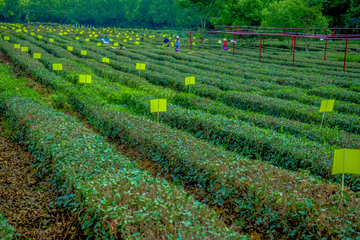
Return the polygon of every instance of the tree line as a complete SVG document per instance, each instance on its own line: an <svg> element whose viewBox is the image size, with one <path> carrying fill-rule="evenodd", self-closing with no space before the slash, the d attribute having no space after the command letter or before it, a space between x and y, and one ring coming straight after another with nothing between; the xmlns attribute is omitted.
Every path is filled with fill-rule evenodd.
<svg viewBox="0 0 360 240"><path fill-rule="evenodd" d="M215 25L234 25L288 27L360 27L360 0L86 0L0 0L0 21L7 22L54 22L64 24L75 24L102 27L112 26L121 27L141 27L155 29L166 28L179 29L206 30L213 29Z"/></svg>

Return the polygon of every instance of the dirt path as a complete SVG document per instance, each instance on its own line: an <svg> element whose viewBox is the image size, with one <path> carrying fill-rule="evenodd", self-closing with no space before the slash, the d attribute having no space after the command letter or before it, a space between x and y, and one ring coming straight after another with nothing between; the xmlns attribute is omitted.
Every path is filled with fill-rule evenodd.
<svg viewBox="0 0 360 240"><path fill-rule="evenodd" d="M61 239L68 238L79 239L79 225L76 216L71 216L69 212L61 209L54 209L50 207L54 202L55 194L46 176L40 179L36 174L36 170L31 166L32 156L23 146L10 142L11 131L4 120L0 118L0 212L4 213L5 217L10 225L14 227L17 233L21 234L19 239Z"/></svg>

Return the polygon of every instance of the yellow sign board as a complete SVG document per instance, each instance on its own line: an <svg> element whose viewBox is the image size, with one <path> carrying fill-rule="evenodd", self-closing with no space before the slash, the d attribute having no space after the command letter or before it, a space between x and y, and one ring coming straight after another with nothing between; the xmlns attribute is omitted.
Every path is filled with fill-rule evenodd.
<svg viewBox="0 0 360 240"><path fill-rule="evenodd" d="M334 158L333 162L332 173L333 175L338 174L346 173L355 174L360 174L360 149L338 149L334 151Z"/></svg>
<svg viewBox="0 0 360 240"><path fill-rule="evenodd" d="M91 75L79 75L79 83L91 83Z"/></svg>
<svg viewBox="0 0 360 240"><path fill-rule="evenodd" d="M53 64L53 70L56 71L62 71L63 69L63 68L62 64Z"/></svg>
<svg viewBox="0 0 360 240"><path fill-rule="evenodd" d="M41 59L41 54L39 53L33 53L33 58L36 59Z"/></svg>
<svg viewBox="0 0 360 240"><path fill-rule="evenodd" d="M158 112L166 112L167 108L166 109L167 104L166 103L166 99L157 99L153 100L150 100L151 109L150 110L151 113Z"/></svg>
<svg viewBox="0 0 360 240"><path fill-rule="evenodd" d="M319 112L329 112L333 111L333 107L334 107L335 100L323 100L321 103L321 104Z"/></svg>
<svg viewBox="0 0 360 240"><path fill-rule="evenodd" d="M145 70L146 66L146 64L142 63L136 63L136 69L141 70Z"/></svg>
<svg viewBox="0 0 360 240"><path fill-rule="evenodd" d="M195 83L195 76L191 76L193 77L186 77L185 80L185 86L190 85L194 85Z"/></svg>

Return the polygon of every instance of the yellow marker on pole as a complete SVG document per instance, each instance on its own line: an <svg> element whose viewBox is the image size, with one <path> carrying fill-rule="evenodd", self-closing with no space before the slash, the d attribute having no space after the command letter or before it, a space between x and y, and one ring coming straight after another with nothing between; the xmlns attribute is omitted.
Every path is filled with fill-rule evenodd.
<svg viewBox="0 0 360 240"><path fill-rule="evenodd" d="M144 70L145 70L146 66L146 64L142 63L136 63L136 69L138 69L139 71L139 78L140 76L140 70Z"/></svg>
<svg viewBox="0 0 360 240"><path fill-rule="evenodd" d="M79 83L91 83L91 75L79 75Z"/></svg>
<svg viewBox="0 0 360 240"><path fill-rule="evenodd" d="M321 123L320 130L322 127L322 126L326 111L327 112L329 112L333 111L333 107L334 107L335 100L323 100L321 103L320 109L319 112L323 112L322 122Z"/></svg>
<svg viewBox="0 0 360 240"><path fill-rule="evenodd" d="M67 50L69 51L73 51L73 47L69 46L67 46Z"/></svg>
<svg viewBox="0 0 360 240"><path fill-rule="evenodd" d="M157 99L153 100L150 100L151 109L150 110L151 113L157 112L157 122L159 122L159 113L162 112L166 112L167 110L167 104L166 99Z"/></svg>
<svg viewBox="0 0 360 240"><path fill-rule="evenodd" d="M186 77L185 80L185 86L189 85L189 94L190 92L190 85L194 85L195 83L195 76L191 76L193 77Z"/></svg>
<svg viewBox="0 0 360 240"><path fill-rule="evenodd" d="M21 47L21 51L24 52L28 52L28 47Z"/></svg>
<svg viewBox="0 0 360 240"><path fill-rule="evenodd" d="M39 53L33 53L33 58L36 59L41 59L41 54Z"/></svg>
<svg viewBox="0 0 360 240"><path fill-rule="evenodd" d="M53 64L53 71L62 71L63 69L63 68L62 64Z"/></svg>
<svg viewBox="0 0 360 240"><path fill-rule="evenodd" d="M107 58L102 58L102 62L105 63L109 63L109 60L111 59Z"/></svg>
<svg viewBox="0 0 360 240"><path fill-rule="evenodd" d="M360 149L338 149L334 151L334 157L332 171L332 175L338 174L342 174L342 195L343 197L344 185L344 175L345 173L354 174L360 174Z"/></svg>
<svg viewBox="0 0 360 240"><path fill-rule="evenodd" d="M54 39L53 38L49 38L49 42L54 42Z"/></svg>
<svg viewBox="0 0 360 240"><path fill-rule="evenodd" d="M20 49L21 47L21 45L19 44L14 44L14 48L16 49Z"/></svg>
<svg viewBox="0 0 360 240"><path fill-rule="evenodd" d="M87 55L87 51L81 50L81 55L86 56Z"/></svg>

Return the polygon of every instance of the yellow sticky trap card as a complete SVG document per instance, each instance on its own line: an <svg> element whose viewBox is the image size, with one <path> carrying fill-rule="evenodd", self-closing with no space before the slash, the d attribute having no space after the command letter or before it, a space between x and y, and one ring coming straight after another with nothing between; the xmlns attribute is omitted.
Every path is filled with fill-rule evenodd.
<svg viewBox="0 0 360 240"><path fill-rule="evenodd" d="M151 108L151 113L158 112L166 112L167 108L166 99L157 99L153 100L150 100Z"/></svg>
<svg viewBox="0 0 360 240"><path fill-rule="evenodd" d="M89 37L93 37L94 36L90 34Z"/></svg>
<svg viewBox="0 0 360 240"><path fill-rule="evenodd" d="M114 43L115 48L116 47L120 45L118 43Z"/></svg>
<svg viewBox="0 0 360 240"><path fill-rule="evenodd" d="M62 33L65 35L67 35L67 32Z"/></svg>
<svg viewBox="0 0 360 240"><path fill-rule="evenodd" d="M101 43L97 43L97 46L101 46Z"/></svg>
<svg viewBox="0 0 360 240"><path fill-rule="evenodd" d="M61 32L59 32L59 35L63 35L63 33Z"/></svg>
<svg viewBox="0 0 360 240"><path fill-rule="evenodd" d="M139 45L139 42L137 41L134 43L137 45Z"/></svg>
<svg viewBox="0 0 360 240"><path fill-rule="evenodd" d="M34 36L36 34L33 32L31 32L31 35Z"/></svg>
<svg viewBox="0 0 360 240"><path fill-rule="evenodd" d="M40 35L38 35L38 39L42 39L44 38Z"/></svg>
<svg viewBox="0 0 360 240"><path fill-rule="evenodd" d="M4 40L9 41L11 39L7 36L4 36Z"/></svg>
<svg viewBox="0 0 360 240"><path fill-rule="evenodd" d="M194 45L195 45L195 42L191 43Z"/></svg>
<svg viewBox="0 0 360 240"><path fill-rule="evenodd" d="M75 37L76 40L79 40L79 37Z"/></svg>
<svg viewBox="0 0 360 240"><path fill-rule="evenodd" d="M111 59L107 58L102 58L102 62L105 63L109 63L109 60Z"/></svg>
<svg viewBox="0 0 360 240"><path fill-rule="evenodd" d="M332 171L332 175L345 173L352 174L360 174L360 149L338 149L334 151L334 157Z"/></svg>
<svg viewBox="0 0 360 240"><path fill-rule="evenodd" d="M39 53L33 53L33 58L36 59L41 59L41 54Z"/></svg>
<svg viewBox="0 0 360 240"><path fill-rule="evenodd" d="M127 39L124 39L123 42L127 42Z"/></svg>
<svg viewBox="0 0 360 240"><path fill-rule="evenodd" d="M185 80L185 86L190 85L194 85L195 83L195 76L191 76L193 77L186 77Z"/></svg>
<svg viewBox="0 0 360 240"><path fill-rule="evenodd" d="M133 38L129 38L130 42L132 39Z"/></svg>
<svg viewBox="0 0 360 240"><path fill-rule="evenodd" d="M136 63L136 69L141 70L145 70L146 66L146 64L142 63Z"/></svg>
<svg viewBox="0 0 360 240"><path fill-rule="evenodd" d="M69 51L73 51L73 47L69 46L67 46L67 50Z"/></svg>
<svg viewBox="0 0 360 240"><path fill-rule="evenodd" d="M196 37L193 37L193 39L196 39Z"/></svg>
<svg viewBox="0 0 360 240"><path fill-rule="evenodd" d="M62 71L63 69L63 68L62 64L53 64L53 70L56 71Z"/></svg>
<svg viewBox="0 0 360 240"><path fill-rule="evenodd" d="M19 44L14 44L14 48L16 49L20 49L21 47L21 45Z"/></svg>
<svg viewBox="0 0 360 240"><path fill-rule="evenodd" d="M49 41L50 42L54 42L54 39L50 38Z"/></svg>
<svg viewBox="0 0 360 240"><path fill-rule="evenodd" d="M319 112L329 112L333 111L333 107L334 107L335 100L323 100L321 103L321 104Z"/></svg>
<svg viewBox="0 0 360 240"><path fill-rule="evenodd" d="M28 52L28 47L21 47L21 51L24 52Z"/></svg>
<svg viewBox="0 0 360 240"><path fill-rule="evenodd" d="M87 51L81 50L81 55L87 56L85 55L87 55Z"/></svg>
<svg viewBox="0 0 360 240"><path fill-rule="evenodd" d="M91 75L79 75L79 83L91 83Z"/></svg>
<svg viewBox="0 0 360 240"><path fill-rule="evenodd" d="M174 43L172 42L171 41L171 46L174 47Z"/></svg>
<svg viewBox="0 0 360 240"><path fill-rule="evenodd" d="M86 38L85 41L88 41L86 42L90 41L89 38Z"/></svg>

